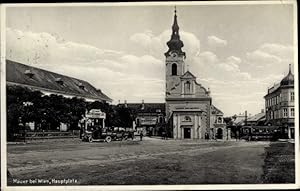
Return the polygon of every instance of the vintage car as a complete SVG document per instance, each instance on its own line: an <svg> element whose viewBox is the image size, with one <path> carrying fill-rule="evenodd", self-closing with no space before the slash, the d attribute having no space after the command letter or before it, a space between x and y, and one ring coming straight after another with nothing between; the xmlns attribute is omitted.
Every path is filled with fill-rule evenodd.
<svg viewBox="0 0 300 191"><path fill-rule="evenodd" d="M96 128L95 130L89 131L85 131L83 135L82 141L94 142L95 141L104 141L108 143L112 141L114 141L121 140L119 141L127 140L129 136L131 139L132 137L133 132L132 134L130 131L126 131L125 129L120 127L115 127L109 128L105 127L107 128Z"/></svg>

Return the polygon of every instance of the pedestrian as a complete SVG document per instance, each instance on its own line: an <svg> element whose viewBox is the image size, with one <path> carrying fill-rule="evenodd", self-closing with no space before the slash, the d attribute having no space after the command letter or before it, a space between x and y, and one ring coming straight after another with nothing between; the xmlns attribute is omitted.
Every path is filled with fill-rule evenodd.
<svg viewBox="0 0 300 191"><path fill-rule="evenodd" d="M205 140L208 140L208 133L206 131L205 136Z"/></svg>
<svg viewBox="0 0 300 191"><path fill-rule="evenodd" d="M162 134L162 138L165 139L165 132L163 130Z"/></svg>
<svg viewBox="0 0 300 191"><path fill-rule="evenodd" d="M133 141L134 139L134 131L129 132L131 133L131 137Z"/></svg>
<svg viewBox="0 0 300 191"><path fill-rule="evenodd" d="M140 141L142 141L143 136L143 132L141 130L140 132Z"/></svg>

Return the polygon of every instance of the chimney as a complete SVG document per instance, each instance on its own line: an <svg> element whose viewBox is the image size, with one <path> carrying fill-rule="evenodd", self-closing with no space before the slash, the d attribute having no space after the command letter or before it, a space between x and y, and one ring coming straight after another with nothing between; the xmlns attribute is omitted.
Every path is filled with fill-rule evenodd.
<svg viewBox="0 0 300 191"><path fill-rule="evenodd" d="M261 113L264 113L264 109L261 109Z"/></svg>
<svg viewBox="0 0 300 191"><path fill-rule="evenodd" d="M124 100L124 103L126 109L127 107L127 100Z"/></svg>
<svg viewBox="0 0 300 191"><path fill-rule="evenodd" d="M30 78L32 78L34 75L32 71L31 70L27 70L23 73Z"/></svg>
<svg viewBox="0 0 300 191"><path fill-rule="evenodd" d="M144 110L145 106L144 104L144 100L142 100L142 105L141 109Z"/></svg>

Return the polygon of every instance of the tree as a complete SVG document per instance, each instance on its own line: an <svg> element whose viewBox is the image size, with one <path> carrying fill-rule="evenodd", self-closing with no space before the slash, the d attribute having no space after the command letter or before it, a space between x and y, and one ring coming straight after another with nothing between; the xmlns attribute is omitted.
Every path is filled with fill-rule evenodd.
<svg viewBox="0 0 300 191"><path fill-rule="evenodd" d="M24 126L26 122L30 122L35 121L37 113L37 112L34 106L34 103L38 102L38 101L41 97L42 93L38 91L33 91L28 88L16 86L7 86L7 137L8 141L13 139L13 134L19 130L18 125L19 127L19 120L20 118L23 123Z"/></svg>

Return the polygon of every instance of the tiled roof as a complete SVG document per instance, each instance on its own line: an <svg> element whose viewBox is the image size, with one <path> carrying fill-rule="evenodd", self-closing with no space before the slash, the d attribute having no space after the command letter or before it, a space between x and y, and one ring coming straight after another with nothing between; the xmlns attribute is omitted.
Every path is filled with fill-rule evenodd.
<svg viewBox="0 0 300 191"><path fill-rule="evenodd" d="M133 110L134 112L139 113L165 113L165 103L144 103L144 108L142 108L142 103L127 103L127 107ZM118 104L118 106L120 106L125 107L125 103L121 103L123 104Z"/></svg>
<svg viewBox="0 0 300 191"><path fill-rule="evenodd" d="M245 117L244 115L238 115L240 116L235 116L235 120L233 122L234 125L244 125Z"/></svg>
<svg viewBox="0 0 300 191"><path fill-rule="evenodd" d="M248 117L247 121L254 121L255 122L260 120L265 117L265 113L259 113L255 115L254 116Z"/></svg>
<svg viewBox="0 0 300 191"><path fill-rule="evenodd" d="M113 100L106 95L101 91L102 90L97 89L89 83L83 80L78 79L49 71L34 67L8 60L6 62L6 70L7 82L12 84L28 86L42 91L42 90L60 94L82 97L88 99L103 101L107 101L111 102Z"/></svg>

